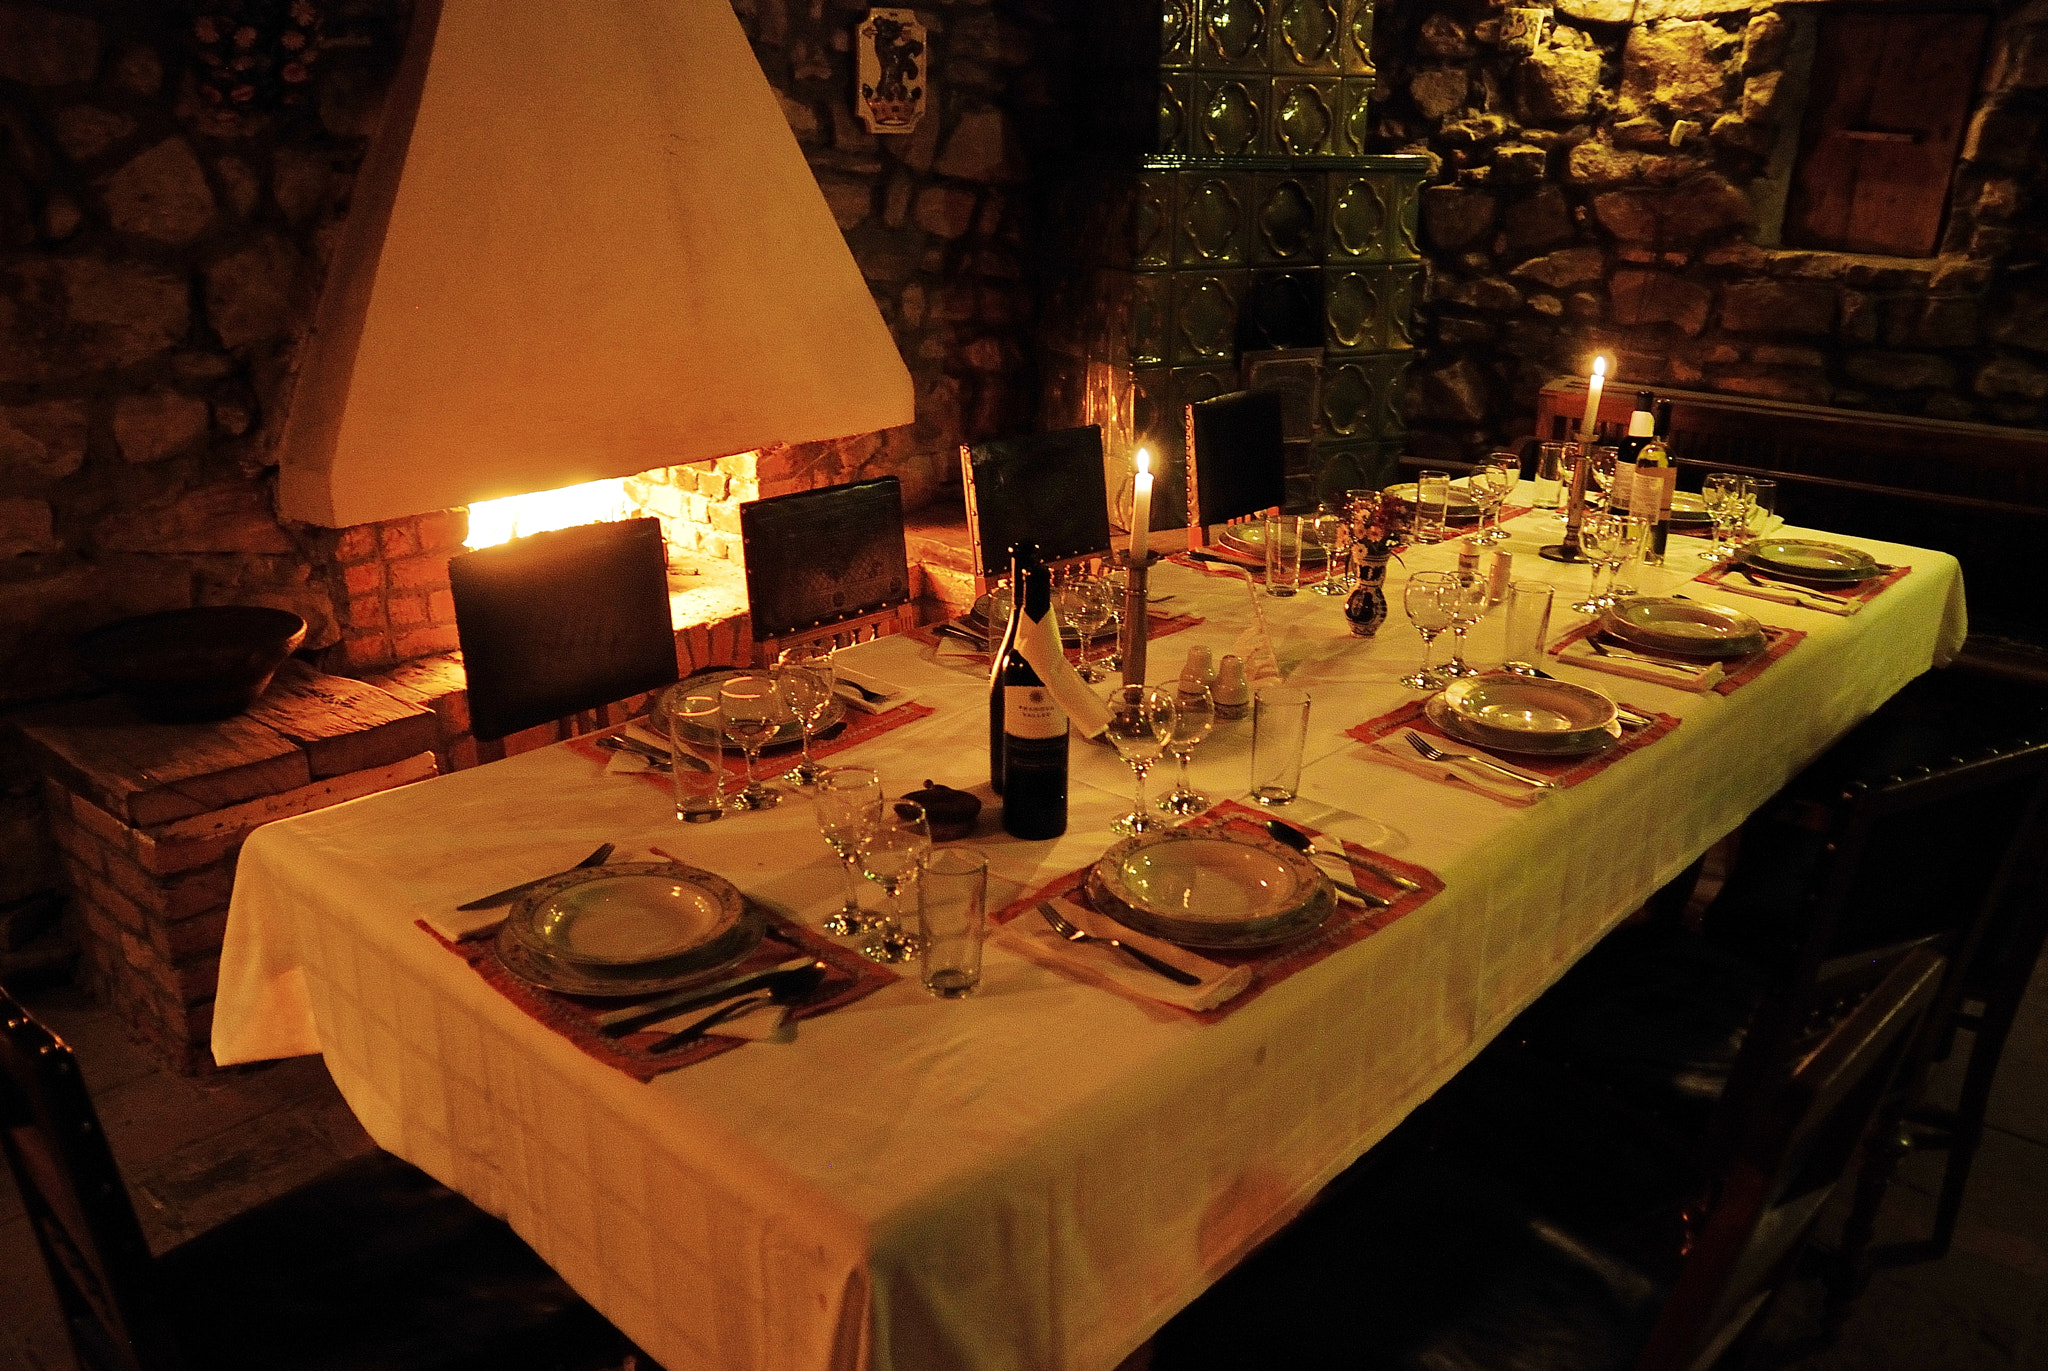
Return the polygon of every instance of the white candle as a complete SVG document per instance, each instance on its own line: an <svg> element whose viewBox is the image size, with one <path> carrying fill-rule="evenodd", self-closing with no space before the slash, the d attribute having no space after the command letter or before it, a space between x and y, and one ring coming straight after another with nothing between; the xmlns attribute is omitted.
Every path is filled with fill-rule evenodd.
<svg viewBox="0 0 2048 1371"><path fill-rule="evenodd" d="M1149 518L1153 479L1149 466L1149 452L1141 446L1136 453L1137 473L1135 479L1134 510L1128 549L1129 564L1133 566L1141 565L1149 542Z"/></svg>
<svg viewBox="0 0 2048 1371"><path fill-rule="evenodd" d="M1581 430L1581 448L1590 449L1596 438L1598 417L1607 364L1604 357L1596 356L1589 380L1588 395Z"/></svg>

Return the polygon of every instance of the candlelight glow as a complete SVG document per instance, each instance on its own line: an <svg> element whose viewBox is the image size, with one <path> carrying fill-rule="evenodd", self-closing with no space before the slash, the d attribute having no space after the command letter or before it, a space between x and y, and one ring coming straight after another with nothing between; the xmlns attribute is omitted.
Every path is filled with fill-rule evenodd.
<svg viewBox="0 0 2048 1371"><path fill-rule="evenodd" d="M471 549L491 546L533 533L631 517L637 512L626 493L624 479L602 480L545 492L537 492L474 503L469 508L469 531L464 545Z"/></svg>
<svg viewBox="0 0 2048 1371"><path fill-rule="evenodd" d="M1593 366L1593 373L1604 378L1607 368L1607 362L1604 356L1596 356Z"/></svg>
<svg viewBox="0 0 2048 1371"><path fill-rule="evenodd" d="M1136 452L1136 471L1141 474L1150 474L1150 453L1145 447L1139 447Z"/></svg>

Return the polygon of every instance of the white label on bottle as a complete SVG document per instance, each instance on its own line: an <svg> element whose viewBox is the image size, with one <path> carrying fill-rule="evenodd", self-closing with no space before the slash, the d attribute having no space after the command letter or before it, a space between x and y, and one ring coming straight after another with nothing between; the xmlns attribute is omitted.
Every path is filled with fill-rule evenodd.
<svg viewBox="0 0 2048 1371"><path fill-rule="evenodd" d="M1041 686L1007 686L1005 690L1004 733L1011 737L1036 739L1062 737L1068 732L1068 717L1054 699L1050 691Z"/></svg>

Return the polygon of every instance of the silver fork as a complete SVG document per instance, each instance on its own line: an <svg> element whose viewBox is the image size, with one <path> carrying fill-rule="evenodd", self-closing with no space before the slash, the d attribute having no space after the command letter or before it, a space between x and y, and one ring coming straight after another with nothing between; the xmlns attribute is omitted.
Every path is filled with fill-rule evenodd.
<svg viewBox="0 0 2048 1371"><path fill-rule="evenodd" d="M1117 939L1090 934L1073 925L1058 913L1049 901L1042 901L1037 906L1038 910L1056 934L1070 942L1102 944L1126 953L1148 968L1182 985L1195 986L1200 984L1200 977L1174 966Z"/></svg>
<svg viewBox="0 0 2048 1371"><path fill-rule="evenodd" d="M1475 755L1452 753L1439 749L1418 733L1410 731L1405 734L1407 740L1416 751L1427 760L1439 763L1469 762L1485 767L1501 775L1538 789L1556 788L1556 782L1534 777Z"/></svg>

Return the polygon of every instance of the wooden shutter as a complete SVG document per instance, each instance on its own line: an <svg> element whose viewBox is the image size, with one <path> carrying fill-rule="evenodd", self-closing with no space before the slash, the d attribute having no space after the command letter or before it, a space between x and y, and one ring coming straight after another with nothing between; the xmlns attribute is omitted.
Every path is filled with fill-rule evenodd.
<svg viewBox="0 0 2048 1371"><path fill-rule="evenodd" d="M1786 219L1785 240L1790 246L1920 257L1936 252L1956 155L1980 69L1987 26L1986 14L1958 12L1865 13L1823 15L1813 64L1811 93Z"/></svg>

